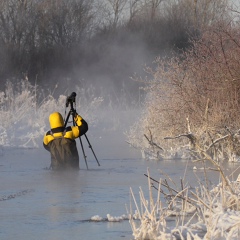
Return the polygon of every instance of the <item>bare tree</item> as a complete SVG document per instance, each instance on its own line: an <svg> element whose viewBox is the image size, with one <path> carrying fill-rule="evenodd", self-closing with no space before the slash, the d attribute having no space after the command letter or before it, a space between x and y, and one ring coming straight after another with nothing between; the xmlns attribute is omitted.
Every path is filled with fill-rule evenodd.
<svg viewBox="0 0 240 240"><path fill-rule="evenodd" d="M101 5L103 14L104 18L105 16L106 24L111 27L109 28L116 29L121 20L125 19L124 18L124 15L126 11L126 8L128 0L105 0L104 4Z"/></svg>
<svg viewBox="0 0 240 240"><path fill-rule="evenodd" d="M59 0L53 0L49 1L43 1L41 4L41 23L39 27L39 36L44 39L50 44L56 44L61 46L68 47L87 38L89 28L93 17L90 12L92 5L92 1L80 0L69 1Z"/></svg>
<svg viewBox="0 0 240 240"><path fill-rule="evenodd" d="M190 25L199 30L203 29L208 26L214 24L212 23L217 22L224 17L227 17L227 8L229 5L229 0L181 0L183 1L175 0L165 1L165 6L166 16L176 20L183 20Z"/></svg>
<svg viewBox="0 0 240 240"><path fill-rule="evenodd" d="M77 48L91 36L93 15L92 8L93 1L81 0L66 1L60 0L45 0L41 1L33 0L0 0L0 47L3 54L0 61L5 64L1 71L10 72L14 75L24 72L33 72L33 74L38 74L51 64L58 63L61 61L72 63L69 60L71 54L75 52ZM15 71L6 70L10 65ZM52 60L55 56L56 62Z"/></svg>
<svg viewBox="0 0 240 240"><path fill-rule="evenodd" d="M129 7L129 22L131 23L133 19L134 19L138 12L139 11L138 6L141 1L142 0L130 0Z"/></svg>
<svg viewBox="0 0 240 240"><path fill-rule="evenodd" d="M5 67L8 67L8 65L14 66L18 65L20 69L21 68L27 68L26 63L28 60L28 54L34 47L35 42L36 38L37 26L37 15L35 7L35 0L22 1L10 0L11 1L1 0L0 5L1 3L0 18L1 47L5 48L6 54L3 58L6 58L5 63Z"/></svg>

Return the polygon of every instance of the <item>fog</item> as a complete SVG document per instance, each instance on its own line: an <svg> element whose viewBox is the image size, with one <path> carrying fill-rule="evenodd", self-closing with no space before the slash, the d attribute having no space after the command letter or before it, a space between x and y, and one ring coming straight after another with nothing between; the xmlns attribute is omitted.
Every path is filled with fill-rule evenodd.
<svg viewBox="0 0 240 240"><path fill-rule="evenodd" d="M100 96L104 98L105 104L113 103L119 105L119 104L131 107L136 107L136 104L139 104L139 94L140 88L145 85L140 81L136 81L136 79L145 78L150 75L145 71L146 66L154 66L154 60L158 53L153 53L139 36L125 33L127 34L115 37L106 41L102 39L93 43L86 47L82 56L79 56L79 65L72 68L69 72L65 72L58 69L52 71L50 75L51 81L44 83L44 88L49 90L54 89L54 96L56 97L61 93L69 94L74 91L76 86L86 90L91 89L91 93L98 97ZM141 92L141 103L144 99L143 90Z"/></svg>

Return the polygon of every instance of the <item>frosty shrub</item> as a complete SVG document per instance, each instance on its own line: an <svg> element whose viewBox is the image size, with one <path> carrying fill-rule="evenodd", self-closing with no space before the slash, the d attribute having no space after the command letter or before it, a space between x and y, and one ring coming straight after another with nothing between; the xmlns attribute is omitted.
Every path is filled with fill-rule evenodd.
<svg viewBox="0 0 240 240"><path fill-rule="evenodd" d="M38 86L32 85L26 80L20 80L17 84L13 84L10 80L6 84L5 92L0 92L0 145L5 146L30 147L37 147L42 140L43 136L49 128L48 116L53 112L58 111L63 114L63 118L67 113L65 108L66 104L66 97L68 96L60 95L56 100L49 92L49 96L45 96L42 89ZM101 98L88 97L85 92L81 89L76 88L77 96L81 96L80 98L76 98L78 109L84 117L88 119L92 124L96 118L93 114L93 110L97 108L101 104L102 100ZM84 96L88 99L83 100ZM71 109L68 108L67 111Z"/></svg>
<svg viewBox="0 0 240 240"><path fill-rule="evenodd" d="M190 148L188 139L180 136L186 134L188 122L190 122L191 129L201 146L206 146L205 149L209 154L214 155L219 159L230 158L238 159L239 151L239 135L240 121L237 120L240 118L239 106L240 98L240 83L239 79L240 73L240 29L238 23L234 23L226 24L222 22L214 26L208 28L203 34L200 40L196 40L192 42L192 48L185 52L181 56L168 59L157 59L157 65L156 69L146 69L152 76L152 80L145 80L146 86L147 98L142 116L140 120L132 126L128 134L128 142L141 149L145 155L148 154L157 158L176 157L186 157L186 149Z"/></svg>
<svg viewBox="0 0 240 240"><path fill-rule="evenodd" d="M36 136L41 132L42 125L41 118L37 118L35 117L37 109L37 100L36 102L37 87L31 85L27 80L23 80L14 85L11 81L7 81L5 91L0 93L0 111L1 125L0 127L1 131L1 135L0 141L1 145L8 145L8 146L17 144L18 140L24 144L32 140L32 144L35 146L36 144L34 140Z"/></svg>

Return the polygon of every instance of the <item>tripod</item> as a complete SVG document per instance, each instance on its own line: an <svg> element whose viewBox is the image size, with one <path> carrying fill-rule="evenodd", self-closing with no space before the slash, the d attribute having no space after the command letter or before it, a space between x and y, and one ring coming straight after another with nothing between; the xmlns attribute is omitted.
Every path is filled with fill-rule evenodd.
<svg viewBox="0 0 240 240"><path fill-rule="evenodd" d="M66 105L67 108L70 103L70 109L68 113L67 117L65 121L64 128L66 128L70 115L72 115L72 119L73 125L74 127L75 125L74 117L76 113L76 109L74 109L73 104L73 102L75 102L76 93L74 92L68 97L67 96ZM87 158L86 160L87 156L86 157L85 152L82 141L81 137L79 135L80 144L82 149L83 155L87 169L88 169ZM88 143L90 149L91 149L96 161L97 161L98 166L100 166L100 164L97 158L88 138L86 134L84 134L85 137Z"/></svg>

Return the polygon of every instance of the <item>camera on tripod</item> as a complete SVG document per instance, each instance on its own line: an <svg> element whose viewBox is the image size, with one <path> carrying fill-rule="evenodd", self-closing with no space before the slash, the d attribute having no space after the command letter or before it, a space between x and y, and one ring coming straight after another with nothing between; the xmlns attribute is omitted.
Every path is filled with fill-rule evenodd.
<svg viewBox="0 0 240 240"><path fill-rule="evenodd" d="M70 96L67 97L66 102L66 107L70 106L68 105L71 104L71 107L74 102L75 104L76 93L74 92L72 92Z"/></svg>

